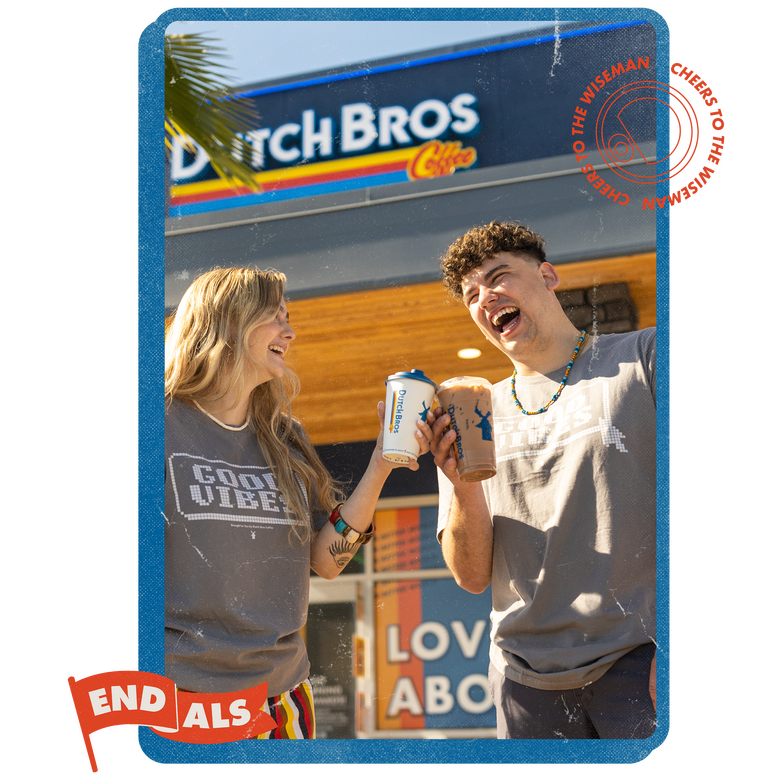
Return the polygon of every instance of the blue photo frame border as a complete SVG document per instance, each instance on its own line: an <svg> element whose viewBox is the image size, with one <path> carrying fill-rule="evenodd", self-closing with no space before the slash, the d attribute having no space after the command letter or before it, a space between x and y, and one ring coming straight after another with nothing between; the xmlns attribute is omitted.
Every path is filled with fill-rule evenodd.
<svg viewBox="0 0 780 780"><path fill-rule="evenodd" d="M669 31L665 20L653 10L633 8L563 9L282 9L234 8L193 9L179 8L167 11L145 29L139 40L139 479L139 670L164 674L164 526L161 515L164 504L163 466L164 460L164 348L162 336L165 313L164 284L164 208L165 198L163 120L163 49L165 29L174 21L336 21L547 20L553 14L561 21L583 20L644 21L655 27L657 74L669 73ZM193 745L164 739L147 728L139 728L139 743L146 756L160 763L437 763L633 763L643 759L666 739L669 727L669 216L669 210L656 210L658 374L657 378L657 560L658 726L653 736L644 740L505 740L421 740L417 739L244 741L217 745ZM657 128L658 157L668 154L668 115L659 110ZM657 186L657 197L668 195L668 181Z"/></svg>

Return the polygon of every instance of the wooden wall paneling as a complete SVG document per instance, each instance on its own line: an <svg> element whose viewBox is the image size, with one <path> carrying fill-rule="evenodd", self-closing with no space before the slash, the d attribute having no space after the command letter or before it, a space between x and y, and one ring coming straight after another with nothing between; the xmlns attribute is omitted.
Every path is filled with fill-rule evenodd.
<svg viewBox="0 0 780 780"><path fill-rule="evenodd" d="M291 321L297 335L288 361L301 379L302 392L294 404L294 413L301 418L316 445L375 439L379 425L375 410L377 402L384 399L384 379L391 373L418 368L437 383L456 375L478 375L497 383L512 372L510 359L488 344L471 319L465 306L449 299L440 282L381 289L289 302ZM626 281L639 311L639 328L655 325L655 255L646 254L558 266L562 289L582 288L617 281ZM457 357L457 350L470 346L483 350L482 357L468 361Z"/></svg>
<svg viewBox="0 0 780 780"><path fill-rule="evenodd" d="M298 335L288 359L302 382L302 393L294 403L294 411L304 422L316 444L372 440L377 433L376 403L384 398L384 379L393 372L419 368L436 382L462 374L484 376L494 383L511 374L511 361L486 342L463 305L450 299L439 282L368 291L290 302L291 321ZM560 265L561 290L583 288L619 281L627 282L639 314L639 329L656 325L656 257L651 253L631 256ZM458 349L471 346L483 350L481 357L469 361L457 357Z"/></svg>

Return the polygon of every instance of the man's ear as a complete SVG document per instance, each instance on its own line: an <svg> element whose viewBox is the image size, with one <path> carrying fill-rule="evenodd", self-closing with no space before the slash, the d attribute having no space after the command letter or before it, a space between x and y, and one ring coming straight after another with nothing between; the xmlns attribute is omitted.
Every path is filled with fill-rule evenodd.
<svg viewBox="0 0 780 780"><path fill-rule="evenodd" d="M560 285L560 278L555 268L549 262L543 262L539 267L543 280L548 290L553 291Z"/></svg>

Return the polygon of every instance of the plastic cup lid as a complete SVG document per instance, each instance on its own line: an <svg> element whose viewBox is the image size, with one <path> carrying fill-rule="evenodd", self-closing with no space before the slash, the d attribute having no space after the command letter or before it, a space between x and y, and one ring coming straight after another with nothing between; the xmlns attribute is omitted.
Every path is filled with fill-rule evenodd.
<svg viewBox="0 0 780 780"><path fill-rule="evenodd" d="M437 386L435 382L429 378L421 371L416 369L413 369L407 372L399 372L387 377L385 384L386 383L391 380L402 379L410 379L425 382L435 387Z"/></svg>
<svg viewBox="0 0 780 780"><path fill-rule="evenodd" d="M453 386L472 385L481 385L487 387L492 388L492 384L486 379L481 377L465 376L459 376L446 380L439 385L437 389L445 389Z"/></svg>

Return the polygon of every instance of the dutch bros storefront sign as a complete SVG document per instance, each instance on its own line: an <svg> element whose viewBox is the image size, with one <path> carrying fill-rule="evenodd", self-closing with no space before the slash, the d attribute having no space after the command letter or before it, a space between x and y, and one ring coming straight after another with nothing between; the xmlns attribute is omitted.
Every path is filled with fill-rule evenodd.
<svg viewBox="0 0 780 780"><path fill-rule="evenodd" d="M364 101L342 105L330 116L319 116L315 108L305 108L298 116L281 118L279 124L260 127L242 136L252 149L248 163L258 171L255 180L261 192L254 193L245 187L235 187L213 176L207 155L198 146L192 155L178 141L174 141L171 157L171 177L175 184L171 190L170 215L177 216L235 207L444 176L474 166L477 161L476 148L463 145L463 140L477 132L480 124L476 96L461 92L447 101L435 98L424 99L409 109L402 105L376 107ZM265 116L262 100L258 99L258 110Z"/></svg>
<svg viewBox="0 0 780 780"><path fill-rule="evenodd" d="M610 51L612 61L622 61L654 48L653 26L631 20L571 30L552 35L474 44L474 48L414 55L407 60L349 67L275 84L259 85L239 94L253 103L262 124L243 135L249 147L243 160L255 170L256 191L234 186L216 177L203 150L191 152L174 143L170 163L171 186L168 217L182 217L235 208L341 193L338 204L364 202L364 190L395 184L428 191L457 186L452 176L493 168L496 179L513 174L502 167L526 161L571 154L571 104L560 95L581 96L584 76L602 70L601 52ZM636 106L637 144L655 140L655 108ZM556 48L565 37L567 55L558 61ZM644 77L654 79L653 62ZM342 194L355 190L354 201Z"/></svg>

